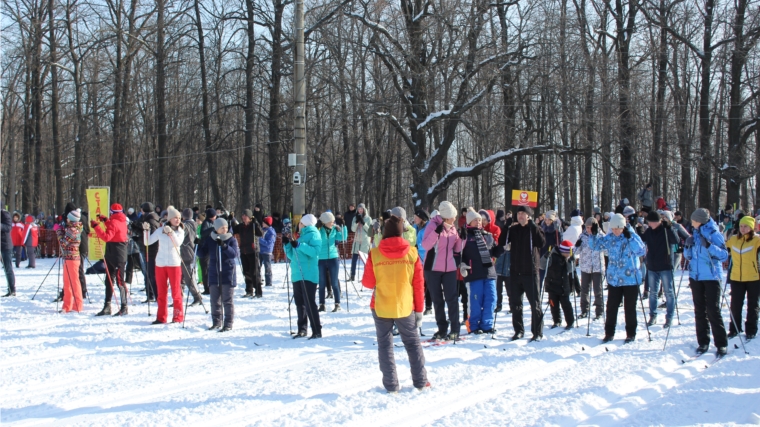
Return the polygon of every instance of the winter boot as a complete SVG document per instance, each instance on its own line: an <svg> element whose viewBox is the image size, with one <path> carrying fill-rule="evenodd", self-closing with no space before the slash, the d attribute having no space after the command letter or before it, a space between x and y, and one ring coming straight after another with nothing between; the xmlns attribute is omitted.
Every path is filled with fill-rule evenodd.
<svg viewBox="0 0 760 427"><path fill-rule="evenodd" d="M307 339L310 340L317 339L322 338L322 337L321 333L314 333Z"/></svg>
<svg viewBox="0 0 760 427"><path fill-rule="evenodd" d="M3 295L2 297L15 297L16 295L16 293L12 291L7 292L9 293Z"/></svg>
<svg viewBox="0 0 760 427"><path fill-rule="evenodd" d="M340 304L338 303L336 303L333 310L331 311L333 312L337 312L341 310Z"/></svg>
<svg viewBox="0 0 760 427"><path fill-rule="evenodd" d="M220 333L224 332L228 332L228 331L232 330L232 326L225 326L220 330L219 331Z"/></svg>
<svg viewBox="0 0 760 427"><path fill-rule="evenodd" d="M355 276L353 273L350 278L350 281L353 281L351 282L355 281Z"/></svg>
<svg viewBox="0 0 760 427"><path fill-rule="evenodd" d="M707 352L709 348L709 344L704 344L706 345L699 345L696 350L696 353L701 355Z"/></svg>
<svg viewBox="0 0 760 427"><path fill-rule="evenodd" d="M422 387L415 387L417 391L421 392L429 390L431 387L431 386L430 382L426 382L426 384Z"/></svg>
<svg viewBox="0 0 760 427"><path fill-rule="evenodd" d="M588 317L589 313L587 312L583 312L579 315L579 319L583 319L587 317Z"/></svg>
<svg viewBox="0 0 760 427"><path fill-rule="evenodd" d="M521 332L517 332L519 333L515 333L511 338L511 341L515 341L523 338L524 336L525 335Z"/></svg>
<svg viewBox="0 0 760 427"><path fill-rule="evenodd" d="M627 336L625 340L624 339L624 344L627 344L635 341L635 336Z"/></svg>
<svg viewBox="0 0 760 427"><path fill-rule="evenodd" d="M739 335L737 331L732 331L728 333L727 336L728 339L732 339Z"/></svg>
<svg viewBox="0 0 760 427"><path fill-rule="evenodd" d="M59 292L59 293L56 299L55 299L51 302L59 302L63 301L63 292Z"/></svg>
<svg viewBox="0 0 760 427"><path fill-rule="evenodd" d="M209 330L217 330L221 328L221 325L214 323L216 324L212 324L208 329Z"/></svg>
<svg viewBox="0 0 760 427"><path fill-rule="evenodd" d="M501 304L497 304L495 309L494 312L495 313L501 312L502 310L502 306Z"/></svg>
<svg viewBox="0 0 760 427"><path fill-rule="evenodd" d="M454 341L458 341L459 339L459 334L453 332L448 335L448 340Z"/></svg>
<svg viewBox="0 0 760 427"><path fill-rule="evenodd" d="M320 304L318 311L319 312L324 312L326 311L325 304Z"/></svg>
<svg viewBox="0 0 760 427"><path fill-rule="evenodd" d="M98 316L111 315L111 307L110 303L105 303L103 309L98 313L95 315Z"/></svg>
<svg viewBox="0 0 760 427"><path fill-rule="evenodd" d="M128 314L128 307L126 304L122 304L124 305L121 305L120 310L113 316L123 316Z"/></svg>
<svg viewBox="0 0 760 427"><path fill-rule="evenodd" d="M657 321L657 314L653 314L650 316L650 320L648 322L648 326L651 326L656 325Z"/></svg>
<svg viewBox="0 0 760 427"><path fill-rule="evenodd" d="M197 295L189 306L190 307L192 307L197 306L202 304L202 299L200 295Z"/></svg>
<svg viewBox="0 0 760 427"><path fill-rule="evenodd" d="M665 329L671 327L671 319L666 317L665 322L663 325L663 329Z"/></svg>
<svg viewBox="0 0 760 427"><path fill-rule="evenodd" d="M423 313L424 316L432 314L432 308L426 308Z"/></svg>
<svg viewBox="0 0 760 427"><path fill-rule="evenodd" d="M610 342L613 341L614 337L611 335L605 335L605 336L602 341L604 343Z"/></svg>
<svg viewBox="0 0 760 427"><path fill-rule="evenodd" d="M727 347L719 347L717 350L717 357L722 357L726 355L727 353Z"/></svg>
<svg viewBox="0 0 760 427"><path fill-rule="evenodd" d="M446 339L446 332L437 331L434 335L433 334L432 340L442 340Z"/></svg>
<svg viewBox="0 0 760 427"><path fill-rule="evenodd" d="M333 294L331 289L329 288L328 287L328 292L326 298L327 299L333 299Z"/></svg>

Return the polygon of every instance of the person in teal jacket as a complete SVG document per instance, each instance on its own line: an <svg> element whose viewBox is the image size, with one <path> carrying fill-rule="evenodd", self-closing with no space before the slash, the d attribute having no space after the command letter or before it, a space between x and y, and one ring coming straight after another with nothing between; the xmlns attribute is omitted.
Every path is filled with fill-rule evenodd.
<svg viewBox="0 0 760 427"><path fill-rule="evenodd" d="M290 234L283 233L282 239L284 251L291 264L291 279L293 284L294 298L297 310L297 318L298 332L293 338L299 338L307 336L307 321L311 324L312 334L309 339L321 338L321 326L315 298L319 279L318 262L322 244L319 232L315 226L317 222L316 216L307 213L301 219L298 226L300 235L297 240Z"/></svg>
<svg viewBox="0 0 760 427"><path fill-rule="evenodd" d="M345 229L335 224L335 216L329 211L324 213L319 217L322 225L319 229L319 233L321 240L321 248L319 254L318 269L319 267L319 312L326 312L325 303L325 291L329 281L332 291L328 297L333 297L335 304L332 312L336 312L340 310L340 298L341 294L338 276L339 264L339 252L337 246L346 239Z"/></svg>
<svg viewBox="0 0 760 427"><path fill-rule="evenodd" d="M691 216L691 221L693 228L693 236L686 239L684 246L684 256L689 262L689 285L692 291L695 315L695 323L698 343L697 354L705 353L709 348L711 330L718 357L726 355L728 341L724 321L721 313L722 277L723 273L722 264L729 256L724 237L719 231L717 225L711 217L707 209L700 208L694 211Z"/></svg>

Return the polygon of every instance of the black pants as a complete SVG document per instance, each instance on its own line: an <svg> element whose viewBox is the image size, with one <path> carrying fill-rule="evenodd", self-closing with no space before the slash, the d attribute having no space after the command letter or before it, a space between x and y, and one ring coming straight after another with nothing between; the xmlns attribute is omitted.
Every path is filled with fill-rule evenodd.
<svg viewBox="0 0 760 427"><path fill-rule="evenodd" d="M209 257L199 258L202 274L202 282L204 290L203 294L209 295L210 291L209 289L208 278Z"/></svg>
<svg viewBox="0 0 760 427"><path fill-rule="evenodd" d="M210 286L210 298L212 321L213 325L222 325L222 316L224 313L224 327L232 328L234 320L234 305L233 296L235 288L228 284Z"/></svg>
<svg viewBox="0 0 760 427"><path fill-rule="evenodd" d="M742 332L741 321L745 295L747 296L747 318L744 330L748 336L756 335L758 330L758 319L760 312L760 281L755 281L751 282L731 282L731 311L734 317L730 323L730 332ZM734 324L733 320L738 321L738 327Z"/></svg>
<svg viewBox="0 0 760 427"><path fill-rule="evenodd" d="M621 300L624 304L625 325L627 337L635 337L637 326L637 310L636 306L638 302L639 292L639 286L635 285L629 286L608 286L608 296L605 329L605 336L614 336L619 308Z"/></svg>
<svg viewBox="0 0 760 427"><path fill-rule="evenodd" d="M307 333L307 320L311 325L313 334L321 334L321 326L320 319L316 302L316 294L318 285L314 282L302 280L293 283L293 295L297 311L297 320L298 332Z"/></svg>
<svg viewBox="0 0 760 427"><path fill-rule="evenodd" d="M11 249L6 251L2 251L2 257L3 265L8 287L8 293L16 293L15 280L15 276L13 271L12 260L12 253Z"/></svg>
<svg viewBox="0 0 760 427"><path fill-rule="evenodd" d="M449 272L425 271L424 274L426 283L430 291L434 307L434 312L439 333L446 335L449 327L449 320L451 323L451 333L460 334L461 324L459 318L459 303L457 300L458 294L456 271ZM447 312L448 308L448 322L446 316Z"/></svg>
<svg viewBox="0 0 760 427"><path fill-rule="evenodd" d="M551 292L547 292L549 300L551 315L554 323L561 323L560 316L560 306L564 315L566 323L569 326L573 325L574 321L574 315L572 303L570 301L569 295L559 295Z"/></svg>
<svg viewBox="0 0 760 427"><path fill-rule="evenodd" d="M114 290L118 290L120 297L120 303L123 308L128 304L127 297L127 291L123 277L126 264L126 258L123 261L119 260L118 262L106 261L107 272L105 288L105 303L110 305Z"/></svg>
<svg viewBox="0 0 760 427"><path fill-rule="evenodd" d="M512 276L508 284L509 288L508 295L510 307L512 314L512 320L515 333L524 333L523 308L523 293L527 296L531 309L531 331L534 336L542 336L543 332L543 313L541 307L542 303L540 300L540 288L537 273L530 275L518 275Z"/></svg>
<svg viewBox="0 0 760 427"><path fill-rule="evenodd" d="M255 295L260 296L262 295L262 291L259 260L258 253L254 252L253 253L243 254L240 257L245 280L246 286L246 294L253 294L255 288Z"/></svg>
<svg viewBox="0 0 760 427"><path fill-rule="evenodd" d="M690 278L689 285L692 291L692 295L694 304L696 331L699 345L709 345L710 339L710 329L712 328L714 343L716 347L727 347L727 335L721 312L721 300L722 290L718 281L697 281Z"/></svg>
<svg viewBox="0 0 760 427"><path fill-rule="evenodd" d="M469 300L467 287L464 281L459 281L458 279L457 283L458 289L458 294L461 298L463 309L463 318L462 323L466 322L468 318L468 304Z"/></svg>
<svg viewBox="0 0 760 427"><path fill-rule="evenodd" d="M496 287L497 295L497 300L496 304L498 308L501 308L503 303L503 296L504 290L506 287L507 294L509 299L510 283L510 276L505 276L497 275Z"/></svg>
<svg viewBox="0 0 760 427"><path fill-rule="evenodd" d="M80 285L81 285L82 295L83 299L87 297L87 286L84 265L87 257L88 256L80 253L79 275Z"/></svg>
<svg viewBox="0 0 760 427"><path fill-rule="evenodd" d="M133 278L135 268L142 270L142 264L140 258L140 253L136 253L127 255L127 260L125 276L125 282L132 284Z"/></svg>
<svg viewBox="0 0 760 427"><path fill-rule="evenodd" d="M426 281L425 283L425 309L428 310L432 309L433 303L432 297L429 290Z"/></svg>

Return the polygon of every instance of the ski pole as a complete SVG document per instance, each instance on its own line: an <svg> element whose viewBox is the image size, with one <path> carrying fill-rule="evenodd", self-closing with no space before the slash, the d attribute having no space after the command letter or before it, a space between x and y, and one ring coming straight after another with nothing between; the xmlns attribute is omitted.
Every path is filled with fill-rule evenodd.
<svg viewBox="0 0 760 427"><path fill-rule="evenodd" d="M57 291L56 296L60 295L60 268L62 263L60 261L58 264ZM58 312L58 304L59 300L60 299L56 298L56 312Z"/></svg>
<svg viewBox="0 0 760 427"><path fill-rule="evenodd" d="M679 325L681 325L678 304L678 300L685 270L686 266L687 266L689 261L685 259L682 269L681 277L680 277L678 289L676 290L675 297L676 310L678 322Z"/></svg>
<svg viewBox="0 0 760 427"><path fill-rule="evenodd" d="M148 294L148 290L150 290L150 294L155 298L156 296L153 292L153 288L152 284L154 279L151 279L150 275L149 254L148 244L149 238L149 231L144 229L144 235L143 233L145 248L145 257L146 269L148 272L148 282L146 285L146 299L148 307L148 316L151 316L150 307L150 300L151 298Z"/></svg>
<svg viewBox="0 0 760 427"><path fill-rule="evenodd" d="M738 333L738 331L740 326L737 322L731 309L728 307L729 314L732 321ZM723 289L722 301L726 301L726 293L728 286L728 281L724 284ZM744 342L740 334L737 333L737 337L738 336L742 345L742 348L745 354L749 354L746 349ZM722 281L722 277L719 278L719 284L723 285ZM721 310L724 303L721 301Z"/></svg>
<svg viewBox="0 0 760 427"><path fill-rule="evenodd" d="M60 256L59 256L51 267L50 269L44 278L37 290L33 296L32 301L35 298L38 292L43 285L49 275L52 271L52 270L60 260Z"/></svg>
<svg viewBox="0 0 760 427"><path fill-rule="evenodd" d="M641 292L641 285L644 283L638 281L638 269L636 270L637 290L639 295L639 299L641 304L642 313L644 318L645 324L646 329L648 334L648 339L650 342L652 341L648 323L644 308L643 302L643 298Z"/></svg>
<svg viewBox="0 0 760 427"><path fill-rule="evenodd" d="M173 237L169 236L174 248L177 253L185 272L190 278L191 284L195 287L197 293L197 286L194 282L194 279L181 256L179 249ZM187 311L187 300L185 309L183 313L183 327L184 329ZM209 313L201 298L201 304L207 315ZM186 298L188 301L190 292L188 288L188 298ZM181 283L179 287L182 287Z"/></svg>

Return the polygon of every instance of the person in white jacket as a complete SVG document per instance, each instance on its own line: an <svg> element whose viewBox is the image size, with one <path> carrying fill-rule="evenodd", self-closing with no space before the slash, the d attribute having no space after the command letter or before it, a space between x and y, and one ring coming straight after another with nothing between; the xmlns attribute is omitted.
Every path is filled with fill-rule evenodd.
<svg viewBox="0 0 760 427"><path fill-rule="evenodd" d="M179 249L184 240L184 231L181 225L181 213L171 205L167 209L167 217L168 221L164 227L157 228L149 237L146 246L159 242L158 252L156 257L155 278L157 289L157 319L151 324L167 324L167 281L170 282L173 302L173 310L172 323L182 322L184 318L182 295L182 261ZM149 224L144 223L144 229L149 230Z"/></svg>
<svg viewBox="0 0 760 427"><path fill-rule="evenodd" d="M571 216L570 226L565 231L563 235L563 239L575 244L580 237L583 232L583 225L584 225L582 213L580 210L576 209L572 211Z"/></svg>

